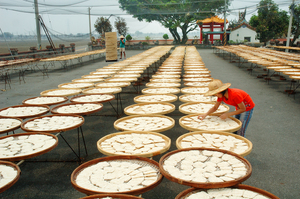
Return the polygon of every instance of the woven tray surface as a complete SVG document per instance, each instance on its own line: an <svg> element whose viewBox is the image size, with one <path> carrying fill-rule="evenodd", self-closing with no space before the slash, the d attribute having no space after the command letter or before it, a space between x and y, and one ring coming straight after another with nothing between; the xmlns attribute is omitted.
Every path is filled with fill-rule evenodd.
<svg viewBox="0 0 300 199"><path fill-rule="evenodd" d="M44 91L43 91L39 94L42 96L69 96L76 95L80 94L82 90L80 89L69 89L63 88L65 89L52 89Z"/></svg>
<svg viewBox="0 0 300 199"><path fill-rule="evenodd" d="M113 193L136 195L138 195L150 190L157 186L162 180L163 176L160 174L159 167L158 163L154 161L147 158L140 157L134 156L110 156L108 157L100 158L89 161L81 165L74 170L71 176L71 182L74 188L79 191L88 195L96 194ZM122 179L118 181L118 186L115 185L117 178ZM92 173L98 169L97 175ZM138 178L135 176L140 176L138 180L134 180ZM99 175L104 176L100 179Z"/></svg>
<svg viewBox="0 0 300 199"><path fill-rule="evenodd" d="M179 100L183 102L215 102L217 101L217 97L211 96L206 97L202 94L187 94L179 96Z"/></svg>
<svg viewBox="0 0 300 199"><path fill-rule="evenodd" d="M122 89L121 87L96 87L94 88L85 89L81 92L84 94L114 94L119 93L123 90Z"/></svg>
<svg viewBox="0 0 300 199"><path fill-rule="evenodd" d="M76 96L70 99L70 102L83 103L90 103L88 102L97 103L102 103L111 101L115 99L115 96L111 94L92 94L88 95L82 95Z"/></svg>
<svg viewBox="0 0 300 199"><path fill-rule="evenodd" d="M261 189L247 185L240 184L231 187L218 189L206 189L190 188L184 191L177 195L175 199L190 199L202 197L209 197L209 193L213 196L213 195L217 195L219 194L221 198L223 194L224 197L251 198L256 198L254 197L265 199L279 199L279 198L271 193ZM261 196L263 197L258 197Z"/></svg>
<svg viewBox="0 0 300 199"><path fill-rule="evenodd" d="M176 94L180 93L180 89L178 88L174 88L176 87L170 88L167 87L163 88L146 88L142 89L142 93L145 94Z"/></svg>
<svg viewBox="0 0 300 199"><path fill-rule="evenodd" d="M78 128L79 127L84 123L84 119L82 116L76 115L61 114L57 114L55 115L48 115L34 118L22 123L21 126L22 130L29 132L39 132L54 133L66 131Z"/></svg>
<svg viewBox="0 0 300 199"><path fill-rule="evenodd" d="M208 86L210 82L186 82L185 81L184 86L189 87L195 87Z"/></svg>
<svg viewBox="0 0 300 199"><path fill-rule="evenodd" d="M126 87L131 85L131 83L129 82L103 82L101 83L95 84L96 87Z"/></svg>
<svg viewBox="0 0 300 199"><path fill-rule="evenodd" d="M43 133L37 133L31 132L29 133L22 133L5 136L0 138L1 147L4 151L0 156L1 161L2 160L13 161L18 161L34 157L48 152L55 148L58 144L58 138L55 136L51 134ZM12 150L11 146L15 146Z"/></svg>
<svg viewBox="0 0 300 199"><path fill-rule="evenodd" d="M101 79L106 78L111 76L109 75L104 75L106 74L101 75L99 74L97 75L92 74L88 75L84 75L80 77L82 78L87 79Z"/></svg>
<svg viewBox="0 0 300 199"><path fill-rule="evenodd" d="M142 157L152 157L161 154L165 152L169 149L171 144L171 140L166 136L159 133L142 131L126 131L124 132L119 132L110 134L101 138L97 143L97 147L100 152L106 155L112 156L119 155L130 155Z"/></svg>
<svg viewBox="0 0 300 199"><path fill-rule="evenodd" d="M1 161L0 159L0 172L2 176L1 179L2 180L6 178L7 178L7 181L0 186L0 193L4 192L16 183L20 177L21 170L20 169L17 165L11 162L5 161Z"/></svg>
<svg viewBox="0 0 300 199"><path fill-rule="evenodd" d="M203 94L209 91L209 88L205 86L200 86L202 87L198 86L200 87L185 87L181 89L181 93L186 94Z"/></svg>
<svg viewBox="0 0 300 199"><path fill-rule="evenodd" d="M198 188L217 188L228 187L239 184L249 178L252 172L252 168L249 162L242 157L232 152L220 149L202 148L189 148L172 151L166 154L160 159L159 164L161 172L166 178L174 182L181 184Z"/></svg>
<svg viewBox="0 0 300 199"><path fill-rule="evenodd" d="M49 106L45 105L15 105L17 106L12 106L1 109L0 110L0 117L20 118L27 118L40 116L45 114L49 112L50 110Z"/></svg>
<svg viewBox="0 0 300 199"><path fill-rule="evenodd" d="M252 150L253 144L247 139L241 136L234 134L226 132L200 131L196 132L193 132L187 133L179 137L176 141L176 145L178 149L187 148L203 147L208 148L213 148L227 150L231 151L238 154L243 157L249 154Z"/></svg>
<svg viewBox="0 0 300 199"><path fill-rule="evenodd" d="M29 105L49 105L47 106L63 103L69 100L67 99L69 98L62 96L63 97L47 96L38 96L40 97L35 97L29 98L25 100L22 101L22 104Z"/></svg>
<svg viewBox="0 0 300 199"><path fill-rule="evenodd" d="M104 79L102 78L83 78L81 79L75 79L71 81L74 82L88 82L95 83L104 81Z"/></svg>
<svg viewBox="0 0 300 199"><path fill-rule="evenodd" d="M155 87L153 88L160 87L180 87L181 85L181 83L165 82L148 82L150 83L146 83L146 87Z"/></svg>
<svg viewBox="0 0 300 199"><path fill-rule="evenodd" d="M73 82L71 83L66 83L60 84L59 83L58 88L77 88L82 89L92 87L94 86L94 83L88 82Z"/></svg>
<svg viewBox="0 0 300 199"><path fill-rule="evenodd" d="M99 111L103 109L103 105L99 103L81 103L71 102L73 103L69 103L61 105L56 106L51 109L51 113L56 114L62 114L79 115L88 115Z"/></svg>
<svg viewBox="0 0 300 199"><path fill-rule="evenodd" d="M143 198L135 196L124 194L97 194L89 196L87 196L79 199L143 199Z"/></svg>
<svg viewBox="0 0 300 199"><path fill-rule="evenodd" d="M179 106L179 111L185 114L204 114L208 112L210 108L212 108L215 104L215 102L188 102L190 103L186 103ZM211 115L215 114L219 114L223 113L228 112L230 108L226 105L222 104L220 104L219 108Z"/></svg>

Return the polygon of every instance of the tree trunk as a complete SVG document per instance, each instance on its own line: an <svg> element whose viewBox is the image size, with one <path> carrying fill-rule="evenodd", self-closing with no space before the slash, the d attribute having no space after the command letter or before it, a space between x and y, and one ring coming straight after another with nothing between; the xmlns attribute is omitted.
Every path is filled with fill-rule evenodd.
<svg viewBox="0 0 300 199"><path fill-rule="evenodd" d="M185 44L188 40L187 34L188 24L185 23L184 25L180 27L183 35L182 38L181 44Z"/></svg>
<svg viewBox="0 0 300 199"><path fill-rule="evenodd" d="M169 30L173 37L176 44L179 44L180 42L180 37L177 31L177 28L169 28Z"/></svg>

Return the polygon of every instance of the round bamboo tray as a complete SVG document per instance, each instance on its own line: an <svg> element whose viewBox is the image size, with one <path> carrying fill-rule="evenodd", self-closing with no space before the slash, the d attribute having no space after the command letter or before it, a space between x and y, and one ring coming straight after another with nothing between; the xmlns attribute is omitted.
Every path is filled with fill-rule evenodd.
<svg viewBox="0 0 300 199"><path fill-rule="evenodd" d="M241 184L237 184L239 185L236 185L228 188L234 188L246 190L252 191L262 195L268 198L274 199L278 199L280 198L276 196L271 193L261 189L247 185ZM175 199L185 199L192 194L195 193L202 191L206 191L206 189L190 188L186 190L177 195Z"/></svg>
<svg viewBox="0 0 300 199"><path fill-rule="evenodd" d="M88 94L116 94L121 92L122 90L122 88L120 87L94 87L96 88L91 88L83 90L82 93L87 95Z"/></svg>
<svg viewBox="0 0 300 199"><path fill-rule="evenodd" d="M83 78L81 79L75 79L71 81L74 82L88 82L95 83L104 81L104 79L102 78Z"/></svg>
<svg viewBox="0 0 300 199"><path fill-rule="evenodd" d="M206 86L201 86L197 87L185 87L181 89L181 93L186 94L203 94L208 92L209 90L210 89Z"/></svg>
<svg viewBox="0 0 300 199"><path fill-rule="evenodd" d="M51 90L47 90L40 93L41 96L60 96L58 97L67 96L71 96L80 94L83 91L80 89L49 89ZM49 92L59 92L55 94Z"/></svg>
<svg viewBox="0 0 300 199"><path fill-rule="evenodd" d="M208 86L210 82L186 82L185 81L184 86L189 87L207 87Z"/></svg>
<svg viewBox="0 0 300 199"><path fill-rule="evenodd" d="M140 95L135 97L134 100L135 103L139 103L152 102L164 102L171 103L177 101L178 97L176 95L172 94L146 94L144 95ZM148 98L149 100L146 99ZM157 100L154 99L156 98Z"/></svg>
<svg viewBox="0 0 300 199"><path fill-rule="evenodd" d="M145 94L176 94L180 93L180 89L178 88L174 88L176 87L170 88L167 87L163 88L146 88L142 89L142 93Z"/></svg>
<svg viewBox="0 0 300 199"><path fill-rule="evenodd" d="M0 193L4 192L5 191L15 184L19 179L20 177L21 171L18 165L15 164L11 162L5 161L1 161L0 159L0 165L4 165L12 167L17 171L17 175L15 176L13 180L8 183L0 188Z"/></svg>
<svg viewBox="0 0 300 199"><path fill-rule="evenodd" d="M201 74L203 73L199 74L191 74L183 75L183 78L206 78L211 77L210 73L204 74L206 73Z"/></svg>
<svg viewBox="0 0 300 199"><path fill-rule="evenodd" d="M212 105L211 108L214 104L215 106L215 102L188 102L190 103L186 103L179 106L179 110L181 113L188 114L205 114L209 109L208 110L204 112L200 112L200 110L196 111L191 111L185 110L183 109L187 106L200 105L198 104L202 105L200 104L207 105ZM213 113L210 115L215 115L222 114L228 112L230 108L226 105L224 104L220 104L220 106L221 106L227 110L221 111L217 110Z"/></svg>
<svg viewBox="0 0 300 199"><path fill-rule="evenodd" d="M149 127L151 127L148 122L147 125L142 126L141 122L136 125L134 125L135 127L136 128L136 126L141 126L144 130L142 131L160 132L166 131L169 130L175 126L175 121L173 118L162 115L145 115L147 116L141 115L133 115L135 116L130 116L124 117L119 119L114 122L114 128L119 131L140 131L137 129L134 129L132 125L132 127L123 127L118 126L120 123L125 121L128 120L136 118L142 118L146 120L148 119L146 118L160 118L170 120L168 121L172 122L164 127L154 129Z"/></svg>
<svg viewBox="0 0 300 199"><path fill-rule="evenodd" d="M1 160L10 161L15 162L13 161L18 161L27 159L35 157L41 155L50 151L54 149L58 144L58 138L54 135L46 133L26 132L28 133L22 133L5 136L0 138L0 140L1 140L12 137L12 138L16 138L20 136L38 135L44 135L52 137L56 142L51 146L43 150L42 150L35 152L33 151L32 153L24 155L14 156L0 157Z"/></svg>
<svg viewBox="0 0 300 199"><path fill-rule="evenodd" d="M169 83L170 82L165 83L149 82L150 83L146 83L146 87L156 88L158 87L162 88L160 87L180 87L181 85L181 83L171 83L173 82Z"/></svg>
<svg viewBox="0 0 300 199"><path fill-rule="evenodd" d="M177 72L181 72L182 70L180 67L179 69L173 68L174 69L168 68L164 69L158 68L158 71L161 72L165 72L172 71L170 72L176 71Z"/></svg>
<svg viewBox="0 0 300 199"><path fill-rule="evenodd" d="M64 97L47 96L49 97L45 96L46 97L42 96L38 96L40 97L35 97L29 98L25 100L22 101L22 104L27 105L48 105L46 106L54 105L66 102L67 100L68 102L68 98L63 96ZM42 103L27 103L30 102L30 100L34 100L39 98L41 99L45 99L45 101L46 102ZM47 99L51 99L51 98L55 99L59 99L59 101L55 102L48 102L46 101Z"/></svg>
<svg viewBox="0 0 300 199"><path fill-rule="evenodd" d="M143 71L148 67L126 67L121 70L123 71Z"/></svg>
<svg viewBox="0 0 300 199"><path fill-rule="evenodd" d="M101 199L110 198L125 199L143 199L143 198L135 196L124 194L94 194L96 195L87 196L79 199Z"/></svg>
<svg viewBox="0 0 300 199"><path fill-rule="evenodd" d="M174 111L175 111L176 106L170 103L162 102L147 102L145 103L140 103L131 105L125 108L124 111L126 115L155 115L159 114L163 115L168 114ZM142 109L143 106L152 105L150 104L155 105L163 105L167 106L167 110L157 110L160 112L151 112L151 110L148 111L150 112L133 112L128 109L135 108Z"/></svg>
<svg viewBox="0 0 300 199"><path fill-rule="evenodd" d="M183 81L186 82L210 82L214 79L212 78L183 78Z"/></svg>
<svg viewBox="0 0 300 199"><path fill-rule="evenodd" d="M180 83L181 81L181 79L176 79L178 78L174 79L169 79L157 78L154 78L150 79L150 82L156 83L154 82L161 83Z"/></svg>
<svg viewBox="0 0 300 199"><path fill-rule="evenodd" d="M212 97L210 96L206 97L202 94L187 94L179 96L179 100L182 102L188 102L186 103L191 102L215 102L217 101L217 97Z"/></svg>
<svg viewBox="0 0 300 199"><path fill-rule="evenodd" d="M156 78L156 79L160 78L165 79L171 79L178 78L178 79L182 76L178 75L171 75L159 74L155 74L157 75L152 75L152 78Z"/></svg>
<svg viewBox="0 0 300 199"><path fill-rule="evenodd" d="M197 188L203 188L207 189L216 188L221 188L233 186L238 184L246 180L251 176L252 172L252 168L250 163L244 158L230 151L223 150L219 149L205 148L189 148L185 149L175 150L166 154L160 159L159 164L161 173L169 180L180 184L189 186ZM233 179L229 181L221 182L210 182L200 183L202 182L189 181L177 178L169 174L164 168L164 164L165 160L169 158L169 156L173 155L180 152L187 151L204 151L202 150L210 151L214 151L219 152L233 156L242 162L245 166L247 170L246 174L236 179Z"/></svg>
<svg viewBox="0 0 300 199"><path fill-rule="evenodd" d="M105 82L133 82L137 81L137 78L108 78L110 79L105 79Z"/></svg>
<svg viewBox="0 0 300 199"><path fill-rule="evenodd" d="M94 87L94 83L87 82L83 83L73 82L71 83L66 83L60 84L59 83L58 88L63 88L61 89L68 88L72 88L70 89L77 88L82 89L92 87Z"/></svg>
<svg viewBox="0 0 300 199"><path fill-rule="evenodd" d="M82 126L84 122L84 118L82 116L76 115L61 114L57 114L55 115L48 115L34 118L22 123L21 125L21 129L27 132L38 132L55 133L67 131L78 128L78 127ZM59 117L63 116L74 117L80 118L82 120L81 122L70 127L60 128L61 129L47 130L40 130L28 129L24 127L27 123L31 122L37 119L47 118L55 117L53 116Z"/></svg>
<svg viewBox="0 0 300 199"><path fill-rule="evenodd" d="M5 115L0 115L1 116L0 117L15 118L25 119L26 118L37 117L45 114L49 112L50 111L50 107L46 105L14 105L16 106L5 107L7 108L0 109L0 114L1 114L1 112L10 108L14 108L31 107L42 107L47 109L47 110L39 112L39 113L28 115L17 115L11 116Z"/></svg>
<svg viewBox="0 0 300 199"><path fill-rule="evenodd" d="M187 133L183 135L182 135L178 138L177 138L176 142L176 146L178 149L182 149L187 147L183 147L182 144L183 139L189 136L199 135L206 134L216 135L227 136L231 136L237 139L241 140L247 144L248 148L248 149L240 153L236 153L239 155L243 157L248 155L251 153L253 146L252 142L247 139L244 137L234 134L226 132L214 131L196 131L198 132L193 132ZM219 147L215 147L213 148L219 149ZM230 151L234 152L232 149ZM195 148L193 147L188 147L191 148ZM198 147L203 147L201 146L200 146Z"/></svg>
<svg viewBox="0 0 300 199"><path fill-rule="evenodd" d="M98 68L100 69L96 69L96 71L101 72L102 71L106 72L117 71L121 69L119 68Z"/></svg>
<svg viewBox="0 0 300 199"><path fill-rule="evenodd" d="M234 132L240 129L242 125L242 122L239 120L233 117L227 117L230 119L234 121L238 124L238 127L227 129L222 129L218 130L212 129L213 130L202 129L194 127L191 127L186 125L181 121L184 120L186 118L190 118L192 117L199 116L199 114L194 114L190 115L184 116L179 119L179 122L180 126L190 131L220 131L225 132L223 131L228 132ZM219 115L214 115L217 116Z"/></svg>
<svg viewBox="0 0 300 199"><path fill-rule="evenodd" d="M274 70L277 69L289 69L292 67L288 66L268 66L265 68Z"/></svg>
<svg viewBox="0 0 300 199"><path fill-rule="evenodd" d="M300 72L300 69L290 68L288 69L274 69L274 71L279 72L283 72L281 73L288 72Z"/></svg>
<svg viewBox="0 0 300 199"><path fill-rule="evenodd" d="M133 70L122 70L115 74L141 74L145 71L141 70L135 70L137 69Z"/></svg>
<svg viewBox="0 0 300 199"><path fill-rule="evenodd" d="M111 77L116 78L138 78L142 75L140 74L136 74L138 73L134 74L135 73L131 74L116 74Z"/></svg>
<svg viewBox="0 0 300 199"><path fill-rule="evenodd" d="M115 99L115 96L111 94L97 94L93 95L91 94L89 95L84 95L76 96L70 99L70 102L83 103L103 103L111 101ZM90 97L94 97L92 96L98 96L101 98L98 100L93 100L77 101L81 98ZM102 101L101 96L105 97L104 98Z"/></svg>
<svg viewBox="0 0 300 199"><path fill-rule="evenodd" d="M129 155L143 157L153 157L161 154L169 150L169 149L171 145L171 139L164 135L159 133L144 131L126 131L124 132L119 132L110 134L105 136L98 140L97 145L98 150L103 154L108 156L125 155ZM165 146L162 149L150 152L149 151L142 153L123 154L117 153L113 153L106 150L101 145L101 143L116 136L122 135L126 135L127 134L140 134L153 135L161 137L164 141ZM147 144L143 144L143 148L145 146L147 146Z"/></svg>
<svg viewBox="0 0 300 199"><path fill-rule="evenodd" d="M51 109L51 113L56 114L60 114L77 115L87 115L98 112L99 111L103 109L103 105L99 103L93 103L89 102L87 103L83 103L71 102L73 103L69 103L61 105L56 106ZM91 111L81 112L66 113L62 113L58 111L58 109L66 106L78 105L82 105L85 104L99 105L100 107Z"/></svg>
<svg viewBox="0 0 300 199"><path fill-rule="evenodd" d="M88 79L101 79L110 77L110 75L97 75L91 74L89 75L85 75L81 76L81 78Z"/></svg>
<svg viewBox="0 0 300 199"><path fill-rule="evenodd" d="M194 69L186 68L184 72L186 74L203 74L210 73L210 71L206 68L199 68L201 69L192 68Z"/></svg>
<svg viewBox="0 0 300 199"><path fill-rule="evenodd" d="M300 80L300 76L296 76L292 75L293 76L289 76L289 78L296 80Z"/></svg>
<svg viewBox="0 0 300 199"><path fill-rule="evenodd" d="M95 72L90 72L91 75L109 75L110 76L116 73L116 71L97 71Z"/></svg>
<svg viewBox="0 0 300 199"><path fill-rule="evenodd" d="M0 134L2 134L10 132L15 130L19 128L20 128L22 121L23 123L22 119L16 118L4 117L0 116L0 124L2 124L5 122L2 120L8 120L6 119L10 120L14 120L19 123L19 125L13 126L8 128L4 130L0 130Z"/></svg>
<svg viewBox="0 0 300 199"><path fill-rule="evenodd" d="M180 71L180 72L173 71L165 72L160 72L158 71L154 74L161 75L179 75L183 72Z"/></svg>
<svg viewBox="0 0 300 199"><path fill-rule="evenodd" d="M109 157L98 158L84 163L78 167L72 172L71 177L71 182L73 187L77 190L88 195L99 194L106 194L109 192L103 192L84 188L78 185L76 182L77 177L82 170L86 168L97 164L98 163L103 162L118 161L123 162L121 161L131 162L136 164L140 164L142 167L145 166L149 166L153 168L158 171L158 176L157 180L153 183L149 185L142 188L121 192L117 192L118 194L122 194L139 195L150 190L151 190L160 184L163 178L163 177L159 172L159 167L158 163L153 160L148 159L148 158L133 156L107 156ZM116 192L112 193L116 195Z"/></svg>
<svg viewBox="0 0 300 199"><path fill-rule="evenodd" d="M94 86L97 87L121 87L121 88L130 86L131 84L131 82L101 82L103 83L99 83Z"/></svg>

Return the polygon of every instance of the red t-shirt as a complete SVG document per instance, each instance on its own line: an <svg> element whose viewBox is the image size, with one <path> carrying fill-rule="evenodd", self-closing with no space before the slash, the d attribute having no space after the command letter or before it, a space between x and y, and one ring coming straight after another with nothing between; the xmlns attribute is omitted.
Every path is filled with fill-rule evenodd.
<svg viewBox="0 0 300 199"><path fill-rule="evenodd" d="M239 109L238 104L244 102L246 109L246 111L248 111L252 109L255 105L251 98L249 94L248 94L244 91L239 89L233 88L228 88L228 99L227 99L223 96L222 98L218 98L218 100L216 101L220 102L224 101L226 104L230 105L235 106L236 110L238 110Z"/></svg>

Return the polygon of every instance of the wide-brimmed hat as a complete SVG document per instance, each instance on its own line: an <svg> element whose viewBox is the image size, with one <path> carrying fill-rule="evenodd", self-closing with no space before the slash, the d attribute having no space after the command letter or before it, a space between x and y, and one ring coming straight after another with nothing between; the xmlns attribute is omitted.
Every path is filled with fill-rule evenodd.
<svg viewBox="0 0 300 199"><path fill-rule="evenodd" d="M206 96L211 96L221 92L225 90L231 86L231 83L225 83L223 84L221 80L215 79L209 83L208 88L209 86L209 91L203 95Z"/></svg>
<svg viewBox="0 0 300 199"><path fill-rule="evenodd" d="M121 40L121 38L125 38L122 34L120 37Z"/></svg>

